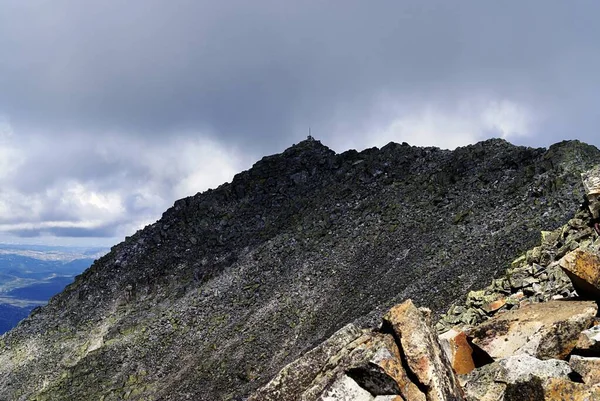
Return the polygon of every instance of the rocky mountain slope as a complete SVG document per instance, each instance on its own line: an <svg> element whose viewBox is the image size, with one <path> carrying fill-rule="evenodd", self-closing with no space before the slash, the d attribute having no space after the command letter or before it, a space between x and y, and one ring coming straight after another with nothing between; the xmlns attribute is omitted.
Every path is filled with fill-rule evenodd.
<svg viewBox="0 0 600 401"><path fill-rule="evenodd" d="M553 232L542 232L542 243L515 260L505 274L483 290L469 293L466 304L453 306L436 326L443 334L436 336L429 309L419 309L409 300L393 307L384 317L380 327L360 329L354 324L347 325L324 342L281 370L276 377L250 397L250 401L530 401L600 400L600 319L598 312L600 293L600 165L583 175L588 199L569 223Z"/></svg>
<svg viewBox="0 0 600 401"><path fill-rule="evenodd" d="M600 162L599 149L577 142L563 142L546 149L519 148L499 139L449 151L393 144L377 149L337 154L316 141L308 140L260 161L219 188L178 201L160 219L113 248L64 291L0 339L0 400L240 400L270 380L281 368L353 320L359 327L376 322L389 307L406 298L432 309L435 316L463 298L469 290L482 288L519 254L539 242L539 230L560 227L575 213L584 196L578 180L581 172Z"/></svg>

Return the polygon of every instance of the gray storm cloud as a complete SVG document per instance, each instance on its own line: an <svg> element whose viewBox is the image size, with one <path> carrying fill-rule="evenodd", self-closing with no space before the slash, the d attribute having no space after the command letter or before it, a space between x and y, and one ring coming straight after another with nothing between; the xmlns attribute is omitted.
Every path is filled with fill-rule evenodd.
<svg viewBox="0 0 600 401"><path fill-rule="evenodd" d="M314 135L337 150L353 147L380 146L391 140L453 148L491 136L501 136L521 144L544 146L562 139L577 138L596 145L600 115L594 110L600 99L597 74L600 64L597 23L600 5L597 1L562 2L530 1L504 3L472 1L309 1L297 2L232 0L228 2L142 0L87 2L71 0L4 1L0 4L0 114L4 119L4 134L0 134L0 183L6 188L0 196L0 230L18 235L124 235L142 223L154 219L176 198L215 186L262 155L279 151L304 137L311 126Z"/></svg>

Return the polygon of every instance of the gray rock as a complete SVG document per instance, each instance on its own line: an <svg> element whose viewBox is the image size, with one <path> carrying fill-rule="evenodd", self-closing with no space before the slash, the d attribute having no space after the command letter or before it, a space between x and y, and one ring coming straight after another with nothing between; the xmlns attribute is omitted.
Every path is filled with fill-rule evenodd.
<svg viewBox="0 0 600 401"><path fill-rule="evenodd" d="M334 382L318 400L319 401L372 401L375 399L370 392L360 386L351 378L345 375L343 375Z"/></svg>
<svg viewBox="0 0 600 401"><path fill-rule="evenodd" d="M499 368L494 380L506 383L515 383L519 381L529 381L533 377L537 377L542 379L551 378L559 378L568 379L572 369L566 361L554 359L541 360L526 354L520 354L501 359L498 362Z"/></svg>
<svg viewBox="0 0 600 401"><path fill-rule="evenodd" d="M465 391L467 400L472 401L483 401L502 400L508 388L518 384L527 383L539 383L543 380L553 378L568 380L571 369L568 363L564 361L551 359L542 361L529 355L517 355L499 359L492 363L479 368L466 375L460 377L460 381ZM520 399L528 399L524 397Z"/></svg>
<svg viewBox="0 0 600 401"><path fill-rule="evenodd" d="M589 207L590 211L595 219L600 218L600 166L595 166L594 168L589 170L582 173L582 178L586 194L588 198L589 202Z"/></svg>
<svg viewBox="0 0 600 401"><path fill-rule="evenodd" d="M597 353L600 357L600 325L596 325L586 330L583 330L579 336L575 347L577 351L586 351L586 353L592 352Z"/></svg>
<svg viewBox="0 0 600 401"><path fill-rule="evenodd" d="M572 355L569 360L570 367L581 376L584 383L590 385L595 385L600 384L600 357L584 357L576 355Z"/></svg>

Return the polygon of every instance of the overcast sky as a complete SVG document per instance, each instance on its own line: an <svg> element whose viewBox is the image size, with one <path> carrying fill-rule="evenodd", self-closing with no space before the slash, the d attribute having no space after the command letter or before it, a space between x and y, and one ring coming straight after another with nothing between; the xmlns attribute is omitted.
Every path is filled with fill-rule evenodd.
<svg viewBox="0 0 600 401"><path fill-rule="evenodd" d="M336 151L384 145L391 141L454 148L492 137L502 137L516 144L543 146L565 139L578 139L599 146L600 105L600 1L582 1L402 1L161 0L0 0L0 241L56 243L83 243L109 245L156 219L174 200L220 185L264 155L278 152L305 138L310 126L314 136Z"/></svg>

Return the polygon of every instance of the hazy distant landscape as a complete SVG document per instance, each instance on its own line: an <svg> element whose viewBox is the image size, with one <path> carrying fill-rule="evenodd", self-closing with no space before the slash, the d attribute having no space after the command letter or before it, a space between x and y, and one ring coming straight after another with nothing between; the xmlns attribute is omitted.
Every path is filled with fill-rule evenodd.
<svg viewBox="0 0 600 401"><path fill-rule="evenodd" d="M109 250L101 248L54 247L48 246L0 244L0 334L9 330L21 320L26 317L33 308L46 304L49 299L73 281L75 276L82 272L91 265L93 261Z"/></svg>

